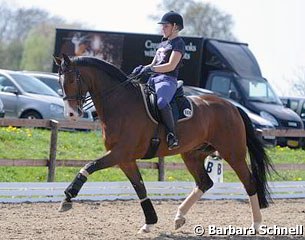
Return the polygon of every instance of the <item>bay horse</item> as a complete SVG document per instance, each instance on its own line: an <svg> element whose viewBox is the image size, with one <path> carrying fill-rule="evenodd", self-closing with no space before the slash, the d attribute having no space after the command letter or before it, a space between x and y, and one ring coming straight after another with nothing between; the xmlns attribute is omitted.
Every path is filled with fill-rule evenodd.
<svg viewBox="0 0 305 240"><path fill-rule="evenodd" d="M96 171L118 165L130 181L136 192L145 216L145 223L138 232L143 233L151 231L152 226L157 223L158 218L151 201L147 196L147 192L135 160L143 158L150 144L156 125L149 117L146 110L139 84L133 84L121 70L108 62L92 57L75 57L71 58L64 54L62 58L54 56L54 61L59 67L60 82L64 91L65 113L72 118L80 117L87 92L89 92L101 122L105 147L107 152L104 156L89 163L83 167L65 191L66 196L61 203L59 211L63 212L72 208L72 198L75 198L90 174ZM185 215L196 201L209 189L214 185L204 167L204 160L208 155L217 150L220 156L227 161L239 178L248 194L252 212L252 227L258 229L262 221L260 209L268 206L271 199L268 186L267 177L273 167L264 149L263 145L256 136L251 121L244 112L225 100L213 95L190 97L193 107L193 116L186 121L182 121L177 124L177 132L180 143L180 149L168 150L166 141L165 131L160 132L161 143L156 153L157 157L180 154L188 170L194 178L196 185L193 190L177 209L177 213L174 219L175 229L182 227L186 220ZM251 171L246 160L247 150L250 157Z"/></svg>

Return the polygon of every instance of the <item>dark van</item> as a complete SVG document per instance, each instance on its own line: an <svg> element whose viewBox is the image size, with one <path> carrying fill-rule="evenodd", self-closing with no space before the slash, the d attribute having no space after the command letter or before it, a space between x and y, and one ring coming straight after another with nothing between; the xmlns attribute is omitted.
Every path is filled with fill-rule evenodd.
<svg viewBox="0 0 305 240"><path fill-rule="evenodd" d="M303 129L303 124L300 117L294 112L284 107L276 94L266 79L263 78L260 68L253 54L245 43L232 42L199 37L183 37L186 44L186 51L183 57L183 66L181 69L179 77L187 85L209 89L220 94L225 97L233 99L250 110L273 123L276 128L281 129L293 128L294 129ZM91 31L67 29L56 29L55 55L59 56L63 53L73 56L94 56L105 60L114 64L127 73L131 72L133 68L140 64L148 64L151 62L162 36L153 34L142 34L118 32L95 31ZM282 146L298 147L300 143L300 139L296 138L278 138L277 141ZM56 71L56 67L54 63L52 71Z"/></svg>
<svg viewBox="0 0 305 240"><path fill-rule="evenodd" d="M203 59L203 77L201 83L205 88L219 93L225 97L228 97L238 102L255 113L268 120L278 129L303 129L303 123L299 115L290 109L285 107L267 80L263 78L258 64L254 56L246 44L242 43L236 43L211 39L206 41L204 48L206 50ZM281 137L277 139L277 143L282 146L299 147L301 143L301 138L289 138Z"/></svg>

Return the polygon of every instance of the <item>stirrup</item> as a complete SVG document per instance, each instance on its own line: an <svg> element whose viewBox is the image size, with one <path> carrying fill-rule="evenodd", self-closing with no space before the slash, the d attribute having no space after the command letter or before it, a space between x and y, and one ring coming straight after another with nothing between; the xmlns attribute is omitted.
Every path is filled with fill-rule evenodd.
<svg viewBox="0 0 305 240"><path fill-rule="evenodd" d="M167 139L168 149L171 150L175 149L179 147L179 143L178 140L174 134L170 132L170 133L167 134Z"/></svg>

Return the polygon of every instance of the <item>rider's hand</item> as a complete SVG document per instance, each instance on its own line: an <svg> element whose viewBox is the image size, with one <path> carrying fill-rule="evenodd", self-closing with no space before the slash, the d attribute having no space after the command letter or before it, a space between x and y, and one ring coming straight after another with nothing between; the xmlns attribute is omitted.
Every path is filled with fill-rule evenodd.
<svg viewBox="0 0 305 240"><path fill-rule="evenodd" d="M135 68L133 70L131 74L134 75L138 75L141 71L144 66L142 65L140 65Z"/></svg>
<svg viewBox="0 0 305 240"><path fill-rule="evenodd" d="M150 76L150 75L154 73L153 69L149 66L138 66L138 67L134 69L132 74L135 78L132 79L133 83L138 83L145 84L148 80ZM137 72L138 70L139 72ZM140 68L140 71L139 70Z"/></svg>
<svg viewBox="0 0 305 240"><path fill-rule="evenodd" d="M151 66L144 66L139 73L140 76L146 76L150 75L154 73L154 71L153 71Z"/></svg>

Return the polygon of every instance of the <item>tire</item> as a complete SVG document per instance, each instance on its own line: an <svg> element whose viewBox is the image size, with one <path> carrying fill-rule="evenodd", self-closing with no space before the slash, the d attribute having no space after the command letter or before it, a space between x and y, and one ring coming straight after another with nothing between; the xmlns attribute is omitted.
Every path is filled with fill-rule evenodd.
<svg viewBox="0 0 305 240"><path fill-rule="evenodd" d="M30 111L29 111L22 114L20 118L33 119L42 119L42 118L41 114L36 111L32 111L34 110Z"/></svg>

